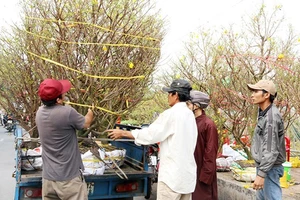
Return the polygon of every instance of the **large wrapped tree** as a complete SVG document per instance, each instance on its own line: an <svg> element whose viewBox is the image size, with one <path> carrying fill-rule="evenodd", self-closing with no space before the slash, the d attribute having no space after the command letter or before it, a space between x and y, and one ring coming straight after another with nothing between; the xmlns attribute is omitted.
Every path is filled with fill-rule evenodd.
<svg viewBox="0 0 300 200"><path fill-rule="evenodd" d="M160 55L160 42L163 36L162 21L154 10L154 6L150 0L92 0L88 1L78 0L24 0L22 4L24 18L21 26L15 26L11 35L2 34L1 43L1 81L2 87L1 94L2 98L0 103L3 108L15 114L17 118L26 129L31 129L21 119L28 114L31 121L31 127L35 126L34 119L35 113L40 103L37 93L39 83L46 78L69 79L74 86L68 94L69 103L77 108L82 114L86 113L88 107L94 106L96 115L92 129L103 130L113 125L118 117L131 109L140 101L144 94L144 89L151 85L151 75L154 70ZM34 132L34 137L39 133Z"/></svg>

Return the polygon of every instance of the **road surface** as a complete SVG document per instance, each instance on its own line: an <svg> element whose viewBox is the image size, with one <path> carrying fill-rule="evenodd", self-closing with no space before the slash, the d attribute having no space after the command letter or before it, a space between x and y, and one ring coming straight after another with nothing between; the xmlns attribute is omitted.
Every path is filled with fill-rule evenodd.
<svg viewBox="0 0 300 200"><path fill-rule="evenodd" d="M14 170L15 163L14 162L14 153L15 155L14 146L14 138L13 134L6 132L8 131L2 127L4 126L0 126L0 169L1 173L0 186L0 200L12 200L14 197L14 195L15 179L11 177Z"/></svg>

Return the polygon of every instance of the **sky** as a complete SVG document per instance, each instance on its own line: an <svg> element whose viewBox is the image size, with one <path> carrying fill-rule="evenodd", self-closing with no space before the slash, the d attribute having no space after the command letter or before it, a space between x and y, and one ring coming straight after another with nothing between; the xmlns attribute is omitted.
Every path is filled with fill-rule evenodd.
<svg viewBox="0 0 300 200"><path fill-rule="evenodd" d="M14 21L17 21L19 16L19 11L18 0L0 0L1 4L0 5L0 26L1 28L7 26L5 25L10 24Z"/></svg>
<svg viewBox="0 0 300 200"><path fill-rule="evenodd" d="M292 24L295 29L300 33L300 14L299 10L300 4L300 0L219 0L158 0L158 7L161 8L162 14L166 16L166 18L169 22L167 28L167 34L162 44L161 51L161 58L158 65L163 69L167 68L179 57L183 50L183 43L187 41L190 33L200 28L216 30L220 31L222 27L224 28L229 27L229 25L239 26L242 22L242 17L247 18L257 12L263 2L267 10L271 10L276 6L282 5L281 11L285 19L285 24Z"/></svg>
<svg viewBox="0 0 300 200"><path fill-rule="evenodd" d="M280 4L282 7L281 12L285 17L286 23L291 24L300 34L300 14L299 10L300 4L300 0L183 0L157 0L157 9L161 9L161 16L167 21L165 29L167 33L162 43L161 50L161 58L158 67L162 70L169 67L176 60L183 50L183 46L184 42L188 41L188 37L191 32L196 31L199 27L219 30L223 27L227 27L230 25L238 25L242 22L242 17L246 17L251 15L257 11L263 1L269 11ZM5 27L7 23L11 23L18 20L19 15L18 0L1 0L0 15L0 27Z"/></svg>

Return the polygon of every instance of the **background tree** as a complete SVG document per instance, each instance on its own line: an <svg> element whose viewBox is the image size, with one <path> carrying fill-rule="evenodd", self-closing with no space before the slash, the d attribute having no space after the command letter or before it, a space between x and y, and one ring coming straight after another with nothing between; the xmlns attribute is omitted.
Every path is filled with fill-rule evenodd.
<svg viewBox="0 0 300 200"><path fill-rule="evenodd" d="M132 112L127 113L124 117L124 123L135 124L135 125L150 124L157 118L159 114L163 112L165 109L169 108L167 97L167 93L162 91L161 87L157 87L153 86L150 90L146 90L146 93L142 100L137 105L132 111Z"/></svg>
<svg viewBox="0 0 300 200"><path fill-rule="evenodd" d="M264 4L259 11L242 25L240 34L232 27L224 29L222 33L203 29L196 33L192 34L191 40L186 45L186 54L180 58L179 63L173 73L179 73L184 77L188 78L193 84L194 89L198 89L208 93L211 99L211 105L209 110L209 114L215 121L218 126L220 138L224 138L224 134L230 133L237 144L242 146L248 155L251 156L247 146L251 139L257 118L257 107L252 105L249 98L251 93L247 87L247 83L255 83L262 79L272 79L277 86L279 94L275 103L279 107L284 119L286 128L290 126L296 116L296 112L291 112L291 109L296 107L291 100L294 91L287 90L284 82L286 83L293 79L293 85L289 84L290 89L299 86L294 75L298 70L293 67L295 60L287 58L294 58L296 54L295 48L296 38L291 29L283 33L289 37L285 38L280 34L280 27L284 18L280 15L280 7L276 7L272 13L266 13ZM249 140L242 140L243 136L247 136Z"/></svg>
<svg viewBox="0 0 300 200"><path fill-rule="evenodd" d="M88 107L95 106L96 117L91 129L102 130L113 125L117 117L132 109L143 97L144 91L151 83L151 75L154 70L160 55L160 42L163 36L162 21L157 13L153 12L154 4L149 0L95 0L89 1L75 0L47 0L43 1L35 0L23 0L23 6L24 18L21 26L15 26L11 35L2 34L1 41L1 77L0 81L2 88L0 95L3 97L0 103L2 107L14 113L23 126L28 130L30 128L21 120L25 114L30 116L32 126L36 125L34 119L35 113L40 103L37 96L38 85L44 78L69 79L72 83L73 89L67 94L72 105L84 115ZM34 132L34 137L39 133Z"/></svg>

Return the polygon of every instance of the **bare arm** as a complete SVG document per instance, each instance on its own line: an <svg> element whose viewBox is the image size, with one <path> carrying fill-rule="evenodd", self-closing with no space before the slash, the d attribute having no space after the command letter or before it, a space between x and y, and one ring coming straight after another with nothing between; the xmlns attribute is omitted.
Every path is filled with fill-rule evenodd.
<svg viewBox="0 0 300 200"><path fill-rule="evenodd" d="M108 129L110 130L106 130L106 132L109 132L108 137L114 140L117 139L123 138L123 137L125 138L134 139L134 138L131 132L129 131L127 131L119 129Z"/></svg>
<svg viewBox="0 0 300 200"><path fill-rule="evenodd" d="M86 115L85 114L85 119L84 128L89 128L92 122L93 118L94 114L93 116L93 111L90 109L88 109L88 111Z"/></svg>

